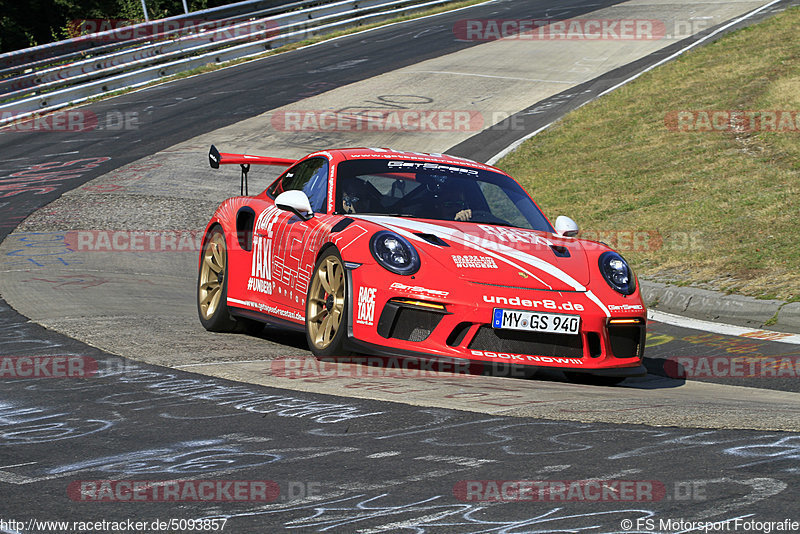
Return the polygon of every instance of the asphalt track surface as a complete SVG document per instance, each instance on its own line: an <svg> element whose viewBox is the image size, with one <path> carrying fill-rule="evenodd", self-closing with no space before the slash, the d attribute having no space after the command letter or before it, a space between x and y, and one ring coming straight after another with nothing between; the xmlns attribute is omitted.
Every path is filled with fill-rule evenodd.
<svg viewBox="0 0 800 534"><path fill-rule="evenodd" d="M719 521L736 518L782 521L796 511L800 435L789 432L648 427L496 416L259 387L133 362L114 356L34 325L0 302L0 350L4 356L80 355L97 361L101 372L89 379L4 379L0 413L0 520L143 521L213 517L228 518L224 532L315 531L555 532L681 531L658 524L660 520ZM414 49L379 44L389 33L420 32L411 23L168 85L102 102L90 107L99 116L130 111L146 112L138 130L110 129L93 133L35 132L0 135L3 158L2 238L34 210L97 176L197 135L313 94L471 45L429 35ZM274 482L281 491L275 502L172 502L112 503L76 502L68 490L78 482L106 480L241 480ZM646 364L653 373L669 374L663 359L680 354L707 357L733 354L794 355L794 346L687 331L653 323ZM601 501L562 498L552 485L538 499L504 503L464 500L464 481L485 481L472 488L491 489L490 480L634 480L643 491L633 500L610 489ZM43 176L36 183L11 175L46 162L111 157L96 167ZM322 85L302 75L311 68L362 56L367 45L372 59L353 70L328 71ZM797 392L796 378L730 378L733 384ZM546 3L508 2L507 18L541 17L548 11ZM0 531L40 532L41 525L4 524ZM471 16L487 18L496 6L474 7ZM446 27L464 16L456 13L436 21ZM566 17L599 7L594 4L562 15ZM492 498L491 492L474 491L473 498ZM578 105L578 98L563 98L565 107ZM624 78L626 71L594 86ZM233 85L242 92L222 97ZM179 524L172 531L190 530Z"/></svg>

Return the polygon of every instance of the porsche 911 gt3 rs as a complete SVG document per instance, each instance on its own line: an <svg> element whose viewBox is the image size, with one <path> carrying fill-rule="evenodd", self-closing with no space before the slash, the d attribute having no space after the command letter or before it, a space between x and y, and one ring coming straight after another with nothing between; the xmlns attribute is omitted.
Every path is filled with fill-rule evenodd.
<svg viewBox="0 0 800 534"><path fill-rule="evenodd" d="M207 330L224 331L266 323L304 331L311 351L320 358L354 353L421 358L448 358L562 369L574 377L604 377L609 383L645 373L642 363L647 315L633 271L621 256L602 243L577 238L578 228L572 219L560 216L553 226L518 182L497 168L454 156L370 148L337 149L313 153L298 160L220 153L213 145L208 158L212 167L238 163L242 170L242 195L224 200L206 227L200 259L197 296L200 321ZM246 178L251 164L289 167L266 190L252 197L245 194Z"/></svg>

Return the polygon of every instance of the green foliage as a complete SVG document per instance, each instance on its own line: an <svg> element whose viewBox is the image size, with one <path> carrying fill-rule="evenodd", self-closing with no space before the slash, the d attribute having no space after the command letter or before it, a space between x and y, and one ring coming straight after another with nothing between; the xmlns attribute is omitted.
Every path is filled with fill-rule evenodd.
<svg viewBox="0 0 800 534"><path fill-rule="evenodd" d="M0 53L3 53L72 37L81 20L88 19L96 19L144 21L141 0L27 0L23 2L16 0L0 0ZM150 20L183 14L183 5L181 0L145 0ZM190 12L224 5L231 2L224 0L186 0Z"/></svg>

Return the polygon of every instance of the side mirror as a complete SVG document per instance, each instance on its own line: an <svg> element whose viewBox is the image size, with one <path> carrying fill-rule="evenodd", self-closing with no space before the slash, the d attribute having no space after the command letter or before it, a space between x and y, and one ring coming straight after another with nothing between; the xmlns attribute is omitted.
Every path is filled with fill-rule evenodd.
<svg viewBox="0 0 800 534"><path fill-rule="evenodd" d="M279 194L275 199L275 204L279 209L292 212L302 220L305 221L310 220L315 215L310 205L310 201L304 192L299 190L290 190Z"/></svg>
<svg viewBox="0 0 800 534"><path fill-rule="evenodd" d="M572 219L566 216L561 215L557 217L555 224L555 233L560 236L565 237L573 237L577 235L579 231L579 228L576 222Z"/></svg>

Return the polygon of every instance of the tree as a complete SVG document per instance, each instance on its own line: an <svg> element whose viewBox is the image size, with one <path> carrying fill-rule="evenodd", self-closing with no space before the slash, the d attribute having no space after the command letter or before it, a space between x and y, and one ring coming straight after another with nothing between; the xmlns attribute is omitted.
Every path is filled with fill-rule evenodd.
<svg viewBox="0 0 800 534"><path fill-rule="evenodd" d="M28 0L24 2L17 0L0 0L0 53L3 53L72 37L81 20L91 19L144 21L141 0ZM150 20L183 14L182 0L146 0ZM187 0L190 12L230 3L224 0Z"/></svg>

